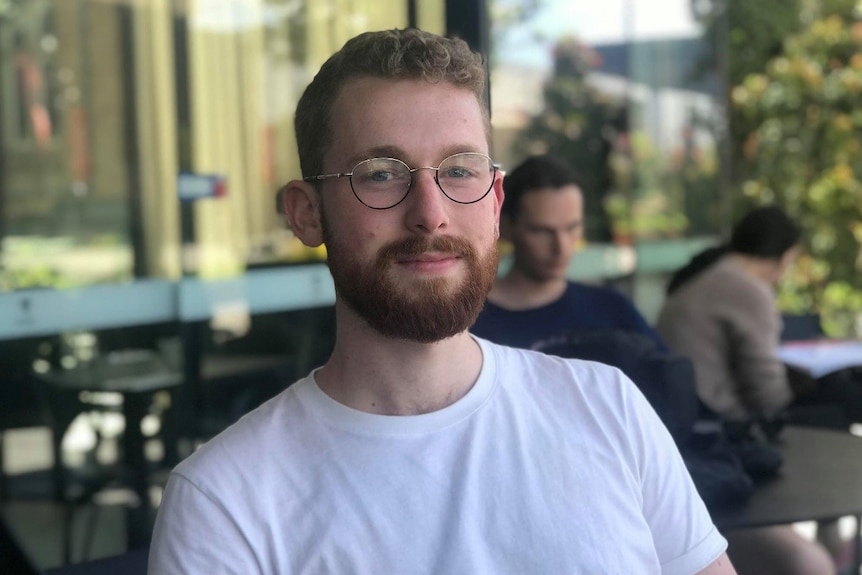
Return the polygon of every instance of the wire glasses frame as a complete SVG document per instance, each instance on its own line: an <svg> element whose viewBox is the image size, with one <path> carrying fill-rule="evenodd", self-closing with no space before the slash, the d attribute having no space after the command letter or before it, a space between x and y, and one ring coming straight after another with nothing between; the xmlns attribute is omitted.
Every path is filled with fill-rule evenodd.
<svg viewBox="0 0 862 575"><path fill-rule="evenodd" d="M311 182L348 177L354 196L364 205L372 209L382 210L394 207L406 198L412 186L414 173L423 169L433 170L435 182L443 194L452 201L461 204L471 204L482 200L491 190L499 167L485 154L474 152L463 152L447 157L436 167L431 166L412 168L398 158L372 158L361 161L350 172L318 175L302 178L307 182Z"/></svg>

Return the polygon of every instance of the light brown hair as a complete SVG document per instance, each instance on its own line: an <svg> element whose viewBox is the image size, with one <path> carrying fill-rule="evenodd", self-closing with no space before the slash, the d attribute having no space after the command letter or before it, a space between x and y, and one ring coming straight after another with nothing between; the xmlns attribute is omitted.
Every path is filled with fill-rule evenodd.
<svg viewBox="0 0 862 575"><path fill-rule="evenodd" d="M347 81L357 77L372 77L388 79L422 79L432 83L447 82L472 91L479 102L486 128L486 138L491 134L486 93L486 74L483 56L472 51L464 40L447 38L416 29L364 32L353 38L325 62L298 102L295 119L295 129L302 173L305 177L321 174L323 169L323 158L333 136L333 128L330 124L333 105Z"/></svg>

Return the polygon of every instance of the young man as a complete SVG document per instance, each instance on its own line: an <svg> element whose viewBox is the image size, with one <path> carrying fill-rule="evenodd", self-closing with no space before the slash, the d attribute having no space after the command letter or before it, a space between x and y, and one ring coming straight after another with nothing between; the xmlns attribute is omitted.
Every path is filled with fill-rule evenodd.
<svg viewBox="0 0 862 575"><path fill-rule="evenodd" d="M304 178L285 185L282 207L296 235L309 247L325 243L337 294L337 336L329 361L204 446L177 467L166 488L151 547L150 573L735 573L724 553L726 543L713 526L665 429L629 380L609 368L493 345L468 334L495 276L497 227L503 195L501 175L487 155L489 131L483 61L463 43L414 30L366 33L351 40L324 64L298 104L296 129Z"/></svg>
<svg viewBox="0 0 862 575"><path fill-rule="evenodd" d="M476 335L501 344L528 349L539 349L567 334L611 329L636 332L655 341L661 349L665 348L660 338L626 297L613 289L568 281L566 275L574 251L583 234L583 196L575 174L565 164L549 156L535 156L527 159L506 176L504 183L506 199L502 209L501 229L503 238L509 240L513 247L513 262L510 271L496 282L488 296L488 300L471 331Z"/></svg>

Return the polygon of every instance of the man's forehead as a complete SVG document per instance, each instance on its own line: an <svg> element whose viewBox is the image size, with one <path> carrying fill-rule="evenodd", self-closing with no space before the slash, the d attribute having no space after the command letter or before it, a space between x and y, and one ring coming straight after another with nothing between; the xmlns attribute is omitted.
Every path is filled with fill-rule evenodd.
<svg viewBox="0 0 862 575"><path fill-rule="evenodd" d="M560 186L551 186L527 188L523 194L524 199L532 196L539 197L554 194L558 194L562 195L567 194L574 194L582 198L582 192L578 186L574 184L568 184Z"/></svg>
<svg viewBox="0 0 862 575"><path fill-rule="evenodd" d="M416 147L439 142L435 154L440 155L438 161L451 154L468 151L488 153L488 142L486 124L479 102L474 93L466 88L446 81L432 82L418 78L395 79L360 76L348 80L343 86L333 105L330 121L331 144L328 151L338 155L341 160L360 161L369 157L392 156L409 162ZM434 117L441 118L433 124L433 130L421 120Z"/></svg>
<svg viewBox="0 0 862 575"><path fill-rule="evenodd" d="M521 211L550 204L560 205L564 203L572 210L581 208L583 203L583 196L582 192L578 186L573 184L563 186L551 187L529 188L525 190L520 199L520 207Z"/></svg>
<svg viewBox="0 0 862 575"><path fill-rule="evenodd" d="M537 219L571 222L580 221L583 215L583 198L580 190L575 184L558 187L548 187L529 189L524 192L520 198L518 214L526 219Z"/></svg>

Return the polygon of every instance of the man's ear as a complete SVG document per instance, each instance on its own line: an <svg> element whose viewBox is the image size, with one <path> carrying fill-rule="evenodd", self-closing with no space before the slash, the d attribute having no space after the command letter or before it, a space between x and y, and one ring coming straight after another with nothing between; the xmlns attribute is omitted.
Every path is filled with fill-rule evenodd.
<svg viewBox="0 0 862 575"><path fill-rule="evenodd" d="M504 174L502 171L498 170L494 181L492 185L492 192L494 195L495 207L494 205L495 227L495 238L500 239L500 228L502 213L502 207L505 197L502 181L503 183Z"/></svg>
<svg viewBox="0 0 862 575"><path fill-rule="evenodd" d="M323 242L323 235L320 212L321 208L319 195L312 184L299 180L292 180L285 185L280 192L280 207L282 212L287 218L289 226L295 235L308 247L319 247Z"/></svg>

